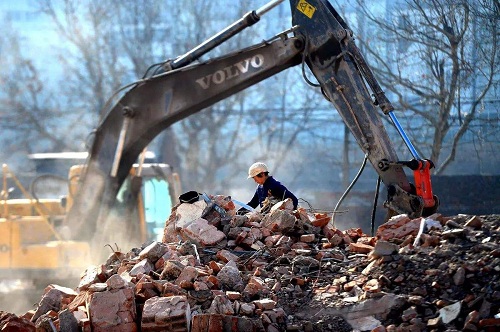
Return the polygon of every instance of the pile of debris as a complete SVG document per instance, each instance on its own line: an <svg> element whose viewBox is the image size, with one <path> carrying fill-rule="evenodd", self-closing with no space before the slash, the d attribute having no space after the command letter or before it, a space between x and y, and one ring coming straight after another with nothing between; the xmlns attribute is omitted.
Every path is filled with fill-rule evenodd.
<svg viewBox="0 0 500 332"><path fill-rule="evenodd" d="M150 243L125 253L115 250L102 266L89 267L75 290L53 285L47 287L36 309L20 317L0 311L0 331L7 331L237 331L477 331L500 331L500 215L472 216L461 215L446 217L436 214L426 218L411 219L404 215L395 216L378 228L375 236L369 236L360 229L338 230L329 225L329 215L299 209L294 211L291 201L283 201L273 206L267 214L251 212L239 216L229 196L213 196L177 205L166 223L163 241Z"/></svg>

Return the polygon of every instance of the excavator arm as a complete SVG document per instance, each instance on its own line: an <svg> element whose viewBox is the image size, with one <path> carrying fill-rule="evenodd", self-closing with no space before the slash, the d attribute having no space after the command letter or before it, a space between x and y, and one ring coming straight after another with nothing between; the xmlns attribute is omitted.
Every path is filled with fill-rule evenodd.
<svg viewBox="0 0 500 332"><path fill-rule="evenodd" d="M286 69L305 62L317 79L326 98L333 103L384 182L390 188L386 206L397 212L417 216L422 214L423 198L414 193L382 124L364 81L368 83L384 112L392 107L378 85L354 43L350 31L345 23L326 0L290 0L293 28L257 45L200 63L193 64L200 56L259 20L261 15L284 0L275 0L256 11L249 12L240 20L186 54L164 64L162 73L137 81L114 105L96 129L84 175L74 202L66 218L66 222L78 237L92 236L95 227L105 220L108 210L134 162L147 145L161 132L176 122L196 113L213 104Z"/></svg>
<svg viewBox="0 0 500 332"><path fill-rule="evenodd" d="M299 27L294 33L305 41L304 55L307 64L319 83L324 95L335 107L387 188L388 195L384 205L393 211L415 217L436 212L438 205L438 199L432 192L429 169L434 166L431 161L421 159L393 112L394 108L381 88L364 58L354 42L351 29L327 0L290 0L293 25ZM384 114L388 115L414 158L410 161L399 161L396 153L378 114L377 107L381 109ZM414 172L416 186L408 181L402 166L410 167Z"/></svg>

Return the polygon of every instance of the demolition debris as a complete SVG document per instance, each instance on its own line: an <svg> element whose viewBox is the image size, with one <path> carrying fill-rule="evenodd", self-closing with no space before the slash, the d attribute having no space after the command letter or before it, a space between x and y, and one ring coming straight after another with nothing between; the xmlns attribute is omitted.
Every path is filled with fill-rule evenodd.
<svg viewBox="0 0 500 332"><path fill-rule="evenodd" d="M165 227L163 241L149 243L124 253L116 249L103 265L88 267L76 289L70 289L53 284L48 286L36 308L21 316L0 311L0 331L189 331L193 332L224 331L377 331L498 331L500 327L500 215L477 216L460 215L448 217L437 214L424 218L411 219L404 215L395 216L378 228L375 236L369 236L360 229L339 230L331 227L329 215L300 209L292 211L291 201L284 201L274 205L266 215L256 212L238 215L230 197L220 195L176 205Z"/></svg>

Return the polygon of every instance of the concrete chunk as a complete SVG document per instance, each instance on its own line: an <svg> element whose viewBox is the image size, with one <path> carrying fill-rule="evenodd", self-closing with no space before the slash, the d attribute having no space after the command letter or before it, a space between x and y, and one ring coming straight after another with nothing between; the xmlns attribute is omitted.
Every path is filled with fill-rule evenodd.
<svg viewBox="0 0 500 332"><path fill-rule="evenodd" d="M209 224L208 221L202 218L198 218L191 223L185 227L182 227L179 231L180 235L185 239L190 240L204 247L208 246L212 246L216 244L225 239L225 234L217 229L215 226Z"/></svg>
<svg viewBox="0 0 500 332"><path fill-rule="evenodd" d="M149 274L154 268L154 267L147 259L143 259L132 268L129 273L132 276L136 276L139 274Z"/></svg>
<svg viewBox="0 0 500 332"><path fill-rule="evenodd" d="M141 330L145 332L154 331L177 331L175 332L189 331L189 326L191 315L190 306L185 296L171 296L167 297L154 297L145 301L141 323Z"/></svg>
<svg viewBox="0 0 500 332"><path fill-rule="evenodd" d="M279 232L286 233L292 230L296 222L296 218L289 212L284 210L276 210L266 216L263 221L263 226L275 232Z"/></svg>
<svg viewBox="0 0 500 332"><path fill-rule="evenodd" d="M179 239L179 230L185 228L195 220L201 218L203 212L207 206L206 202L202 200L192 203L183 203L174 208L169 218L166 222L162 242L164 243L173 242L177 242Z"/></svg>
<svg viewBox="0 0 500 332"><path fill-rule="evenodd" d="M72 301L77 295L75 291L69 288L51 284L45 289L45 293L40 301L31 321L34 322L42 315L46 313L50 310L55 310L57 311L61 309L63 300L68 299L68 303Z"/></svg>
<svg viewBox="0 0 500 332"><path fill-rule="evenodd" d="M109 290L116 289L120 289L128 287L133 287L133 284L128 281L121 276L117 274L116 274L112 276L106 281L107 286Z"/></svg>
<svg viewBox="0 0 500 332"><path fill-rule="evenodd" d="M460 301L445 307L439 310L439 316L442 320L444 324L448 324L449 323L458 317L459 314L462 307L462 303Z"/></svg>
<svg viewBox="0 0 500 332"><path fill-rule="evenodd" d="M242 291L244 287L244 284L239 271L234 261L229 261L220 271L217 276L219 280L221 285L229 290Z"/></svg>
<svg viewBox="0 0 500 332"><path fill-rule="evenodd" d="M142 259L147 258L150 262L155 262L163 256L169 249L167 245L163 243L155 241L152 242L152 243L142 250L139 254L139 258Z"/></svg>

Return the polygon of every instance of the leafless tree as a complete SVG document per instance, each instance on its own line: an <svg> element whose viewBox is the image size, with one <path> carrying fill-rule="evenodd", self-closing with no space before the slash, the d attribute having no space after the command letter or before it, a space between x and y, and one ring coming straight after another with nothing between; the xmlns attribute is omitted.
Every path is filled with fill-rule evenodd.
<svg viewBox="0 0 500 332"><path fill-rule="evenodd" d="M392 2L385 12L376 15L371 11L367 1L360 1L359 7L369 29L365 29L366 33L359 36L375 72L381 83L395 99L397 105L403 110L413 113L408 124L413 138L418 142L417 147L427 154L436 166L436 173L442 173L455 160L458 149L466 134L472 132L472 124L478 121L478 117L484 108L484 102L493 97L493 87L499 83L500 58L498 54L499 22L498 1L406 0L399 6Z"/></svg>
<svg viewBox="0 0 500 332"><path fill-rule="evenodd" d="M61 92L61 98L67 99L67 104L71 106L73 112L87 113L88 124L96 123L112 93L126 81L127 67L126 59L121 57L114 18L116 5L113 1L103 0L74 1L68 0L62 2L56 2L52 0L43 0L38 3L40 12L50 17L55 30L63 41L60 51L59 60L66 74L62 79Z"/></svg>
<svg viewBox="0 0 500 332"><path fill-rule="evenodd" d="M20 154L25 155L37 152L48 146L62 150L74 147L74 143L66 138L71 129L66 125L60 125L61 120L71 123L76 120L73 116L62 111L56 99L48 89L45 81L31 60L23 54L18 35L12 29L10 33L0 36L0 47L2 54L0 61L0 83L2 87L0 91L0 101L1 105L0 116L1 143L4 162L9 162L16 158L24 159Z"/></svg>

